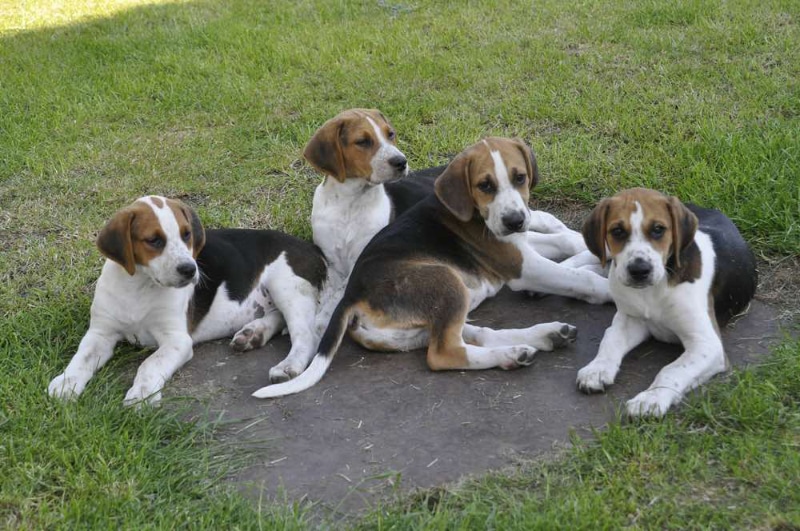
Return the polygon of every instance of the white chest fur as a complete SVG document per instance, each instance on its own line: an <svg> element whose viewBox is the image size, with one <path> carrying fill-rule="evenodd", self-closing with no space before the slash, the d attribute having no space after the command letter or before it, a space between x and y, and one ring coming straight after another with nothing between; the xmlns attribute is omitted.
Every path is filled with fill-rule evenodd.
<svg viewBox="0 0 800 531"><path fill-rule="evenodd" d="M329 263L329 267L344 277L348 276L356 260L372 237L389 223L391 212L391 202L382 185L372 185L361 179L349 179L342 183L327 177L317 188L314 195L311 220L314 243L320 247Z"/></svg>

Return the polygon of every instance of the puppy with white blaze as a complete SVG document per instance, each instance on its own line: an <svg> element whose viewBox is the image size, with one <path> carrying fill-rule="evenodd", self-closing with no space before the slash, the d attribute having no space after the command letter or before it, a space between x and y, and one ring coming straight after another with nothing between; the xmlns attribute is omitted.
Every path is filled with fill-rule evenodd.
<svg viewBox="0 0 800 531"><path fill-rule="evenodd" d="M527 234L531 218L528 202L531 187L536 183L536 161L530 148L520 140L488 137L460 153L435 181L435 192L405 212L372 239L357 260L340 303L336 307L309 368L293 380L258 390L253 396L263 398L281 396L309 388L324 376L346 332L365 348L382 351L405 351L427 347L427 363L432 370L513 369L531 364L537 351L562 347L576 337L576 327L560 322L539 324L523 329L496 330L467 324L467 314L485 299L494 296L504 285L516 291L532 291L572 296L596 303L609 302L608 280L592 272L566 267L542 257L528 242Z"/></svg>
<svg viewBox="0 0 800 531"><path fill-rule="evenodd" d="M635 188L623 191L599 203L584 224L583 233L587 246L604 263L611 261L609 273L610 290L617 307L612 324L606 331L594 360L578 372L577 387L587 393L600 392L613 383L625 355L650 337L666 342L681 343L685 350L679 358L661 370L652 385L627 403L627 411L630 416L662 416L688 392L729 367L720 336L720 326L745 309L753 296L757 285L757 274L754 256L732 221L719 211L683 204L677 197L668 197L654 190Z"/></svg>
<svg viewBox="0 0 800 531"><path fill-rule="evenodd" d="M232 347L238 351L262 347L274 335L287 327L293 344L288 357L269 372L272 381L288 380L304 369L315 352L316 345L313 330L318 294L326 269L324 258L315 246L286 234L269 230L223 229L205 231L196 212L182 202L157 196L147 196L118 211L98 234L97 247L107 259L97 283L92 304L89 329L64 372L53 379L47 389L51 396L69 400L79 396L95 373L112 357L115 345L122 340L141 345L159 348L140 365L124 404L155 403L160 400L162 388L174 373L193 356L193 343L233 336Z"/></svg>

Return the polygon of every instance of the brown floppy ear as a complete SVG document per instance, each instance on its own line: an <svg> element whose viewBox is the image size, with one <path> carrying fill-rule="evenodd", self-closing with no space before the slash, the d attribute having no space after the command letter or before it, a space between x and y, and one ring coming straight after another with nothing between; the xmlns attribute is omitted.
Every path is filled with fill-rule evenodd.
<svg viewBox="0 0 800 531"><path fill-rule="evenodd" d="M537 162L535 154L532 149L522 140L518 138L511 139L520 150L526 163L527 174L529 178L529 189L533 189L539 182L539 175Z"/></svg>
<svg viewBox="0 0 800 531"><path fill-rule="evenodd" d="M129 275L134 275L136 266L132 242L131 227L135 214L135 209L128 207L117 212L99 233L97 238L96 243L101 253L109 259L119 264L127 271Z"/></svg>
<svg viewBox="0 0 800 531"><path fill-rule="evenodd" d="M589 251L600 259L602 265L604 268L607 262L606 249L607 218L610 205L610 199L607 198L601 201L593 210L584 222L582 229L582 235Z"/></svg>
<svg viewBox="0 0 800 531"><path fill-rule="evenodd" d="M470 189L469 166L471 159L468 155L461 154L452 161L434 183L435 194L442 204L459 220L463 222L469 221L473 217L474 205Z"/></svg>
<svg viewBox="0 0 800 531"><path fill-rule="evenodd" d="M303 154L306 160L319 171L336 179L341 182L345 181L346 171L341 142L341 135L344 125L344 120L335 118L328 121L319 128L305 147Z"/></svg>
<svg viewBox="0 0 800 531"><path fill-rule="evenodd" d="M688 209L677 197L671 196L668 201L668 207L671 215L673 239L673 254L675 258L675 266L680 268L680 255L693 241L698 225L698 220L695 214Z"/></svg>
<svg viewBox="0 0 800 531"><path fill-rule="evenodd" d="M192 256L196 259L205 244L205 232L201 221L195 210L184 203L180 202L180 206L182 211L191 225L192 237Z"/></svg>

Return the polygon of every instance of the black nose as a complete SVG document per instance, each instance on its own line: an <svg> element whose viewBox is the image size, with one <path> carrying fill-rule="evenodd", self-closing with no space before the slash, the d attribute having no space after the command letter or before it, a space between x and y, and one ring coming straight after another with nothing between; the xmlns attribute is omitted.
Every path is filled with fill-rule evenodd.
<svg viewBox="0 0 800 531"><path fill-rule="evenodd" d="M628 274L632 280L640 282L646 280L650 275L653 269L651 263L641 258L636 258L627 266Z"/></svg>
<svg viewBox="0 0 800 531"><path fill-rule="evenodd" d="M185 262L177 266L177 271L182 277L187 278L191 278L195 275L196 269L196 265L191 262Z"/></svg>
<svg viewBox="0 0 800 531"><path fill-rule="evenodd" d="M513 232L519 232L522 230L525 220L525 215L519 211L515 211L510 213L503 215L502 220L503 225L509 230Z"/></svg>
<svg viewBox="0 0 800 531"><path fill-rule="evenodd" d="M396 155L388 160L388 163L398 171L402 171L406 169L407 165L407 160L405 156L401 155Z"/></svg>

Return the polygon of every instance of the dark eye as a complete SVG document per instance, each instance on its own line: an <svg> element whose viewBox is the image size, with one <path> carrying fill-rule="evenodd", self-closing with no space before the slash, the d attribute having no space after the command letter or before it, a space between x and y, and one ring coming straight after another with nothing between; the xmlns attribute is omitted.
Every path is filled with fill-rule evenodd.
<svg viewBox="0 0 800 531"><path fill-rule="evenodd" d="M355 141L355 144L361 147L367 148L371 147L373 143L372 139L368 137L365 137Z"/></svg>
<svg viewBox="0 0 800 531"><path fill-rule="evenodd" d="M164 247L165 243L163 239L159 236L154 236L144 240L148 245L156 249L160 249Z"/></svg>
<svg viewBox="0 0 800 531"><path fill-rule="evenodd" d="M659 224L655 224L651 229L651 237L654 239L660 239L664 234L666 230L665 226Z"/></svg>
<svg viewBox="0 0 800 531"><path fill-rule="evenodd" d="M516 185L521 185L525 183L527 177L525 174L521 173L516 173L513 177L513 183Z"/></svg>
<svg viewBox="0 0 800 531"><path fill-rule="evenodd" d="M623 240L627 237L627 233L625 229L621 227L618 226L618 227L611 228L610 233L613 238L617 240Z"/></svg>
<svg viewBox="0 0 800 531"><path fill-rule="evenodd" d="M394 140L396 135L394 130L389 130L387 136L388 139L390 140Z"/></svg>
<svg viewBox="0 0 800 531"><path fill-rule="evenodd" d="M481 192L489 194L495 192L495 187L491 180L487 178L479 183L477 187Z"/></svg>
<svg viewBox="0 0 800 531"><path fill-rule="evenodd" d="M189 230L185 230L182 234L181 236L183 241L187 243L188 243L191 236L191 232Z"/></svg>

